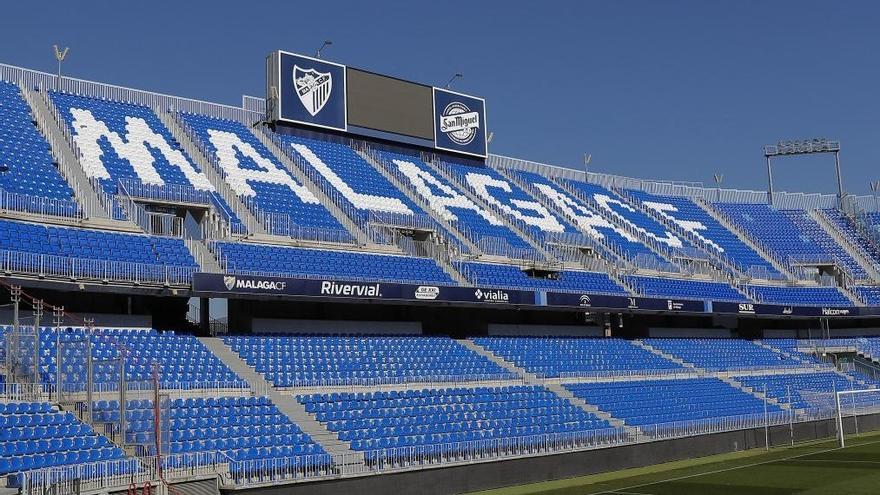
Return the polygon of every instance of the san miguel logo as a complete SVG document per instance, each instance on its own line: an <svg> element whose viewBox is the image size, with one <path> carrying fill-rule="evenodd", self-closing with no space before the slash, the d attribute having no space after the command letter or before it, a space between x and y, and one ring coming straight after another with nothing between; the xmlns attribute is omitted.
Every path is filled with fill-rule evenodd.
<svg viewBox="0 0 880 495"><path fill-rule="evenodd" d="M579 305L583 307L590 307L592 303L590 298L589 295L584 294L580 296L579 301Z"/></svg>
<svg viewBox="0 0 880 495"><path fill-rule="evenodd" d="M475 138L480 127L480 117L479 112L471 111L469 107L463 103L459 102L452 102L446 106L440 116L440 131L444 133L454 142L459 145L464 146L470 144Z"/></svg>
<svg viewBox="0 0 880 495"><path fill-rule="evenodd" d="M322 110L329 99L332 91L332 73L320 73L313 69L303 69L294 64L293 77L297 94L301 102L307 111L314 117Z"/></svg>

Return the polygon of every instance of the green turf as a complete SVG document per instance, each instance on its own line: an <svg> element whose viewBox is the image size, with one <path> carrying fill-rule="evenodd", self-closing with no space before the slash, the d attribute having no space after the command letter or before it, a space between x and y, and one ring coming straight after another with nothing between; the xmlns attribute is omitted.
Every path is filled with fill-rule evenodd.
<svg viewBox="0 0 880 495"><path fill-rule="evenodd" d="M711 495L778 495L801 494L817 495L880 494L880 431L849 439L845 449L840 449L833 440L804 444L788 448L780 448L767 452L761 449L663 464L608 473L478 492L472 495L576 495L601 494L634 495L684 495L688 494Z"/></svg>

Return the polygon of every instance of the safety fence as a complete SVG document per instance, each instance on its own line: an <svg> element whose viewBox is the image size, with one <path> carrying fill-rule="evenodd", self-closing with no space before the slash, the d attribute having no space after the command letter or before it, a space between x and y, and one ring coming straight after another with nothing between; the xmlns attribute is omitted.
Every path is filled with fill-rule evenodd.
<svg viewBox="0 0 880 495"><path fill-rule="evenodd" d="M73 220L81 220L83 217L83 213L76 201L72 200L55 199L6 191L0 188L0 211L24 213L41 217L49 221L48 217L59 218L65 218Z"/></svg>
<svg viewBox="0 0 880 495"><path fill-rule="evenodd" d="M199 270L195 267L138 263L93 259L75 258L18 251L0 250L0 271L9 274L17 273L45 277L63 278L70 281L89 280L104 282L120 282L136 284L189 285L194 272Z"/></svg>

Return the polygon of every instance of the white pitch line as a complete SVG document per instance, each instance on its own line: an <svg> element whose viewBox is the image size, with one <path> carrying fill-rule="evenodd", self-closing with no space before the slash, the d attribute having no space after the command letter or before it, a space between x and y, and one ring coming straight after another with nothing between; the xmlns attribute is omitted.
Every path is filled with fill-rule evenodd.
<svg viewBox="0 0 880 495"><path fill-rule="evenodd" d="M845 464L849 463L870 464L880 464L880 461L855 460L837 460L815 459L804 459L797 462L805 462L828 463L841 463Z"/></svg>
<svg viewBox="0 0 880 495"><path fill-rule="evenodd" d="M619 489L624 491L648 486L677 481L703 476L753 467L775 463L834 451L841 450L841 446L833 448L777 459L749 464L688 475L652 482L623 487ZM872 442L861 443L857 445L851 445L842 449L852 447L858 447L880 443L880 439ZM596 492L596 495L607 494L624 493L613 489L608 491Z"/></svg>

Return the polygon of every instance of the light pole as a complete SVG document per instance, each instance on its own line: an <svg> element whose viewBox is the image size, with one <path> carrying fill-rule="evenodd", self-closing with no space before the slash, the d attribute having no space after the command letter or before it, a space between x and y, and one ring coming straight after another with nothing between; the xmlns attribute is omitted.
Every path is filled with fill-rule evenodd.
<svg viewBox="0 0 880 495"><path fill-rule="evenodd" d="M713 178L716 184L716 202L720 202L720 193L721 185L723 181L724 175L720 173L715 173L714 175L713 173Z"/></svg>
<svg viewBox="0 0 880 495"><path fill-rule="evenodd" d="M319 59L321 58L321 53L323 49L333 44L332 40L324 40L322 44L316 51L315 57Z"/></svg>
<svg viewBox="0 0 880 495"><path fill-rule="evenodd" d="M451 88L451 85L453 81L459 78L463 78L463 74L461 73L456 73L452 75L452 76L448 81L445 86L447 90Z"/></svg>
<svg viewBox="0 0 880 495"><path fill-rule="evenodd" d="M589 165L591 163L592 155L588 153L584 153L583 157L584 173L584 181L588 183Z"/></svg>
<svg viewBox="0 0 880 495"><path fill-rule="evenodd" d="M792 156L814 154L833 154L835 158L835 166L837 178L839 207L843 207L844 194L842 182L840 159L840 142L836 140L829 140L826 138L815 138L802 140L783 141L770 145L765 145L763 149L766 161L768 174L768 203L773 206L773 191L772 168L771 159L780 156Z"/></svg>
<svg viewBox="0 0 880 495"><path fill-rule="evenodd" d="M53 48L54 55L57 62L57 88L55 89L61 90L62 73L61 71L62 67L62 63L66 57L69 51L69 47L65 47L62 51L59 47L56 43Z"/></svg>
<svg viewBox="0 0 880 495"><path fill-rule="evenodd" d="M875 211L877 211L878 207L877 192L880 191L880 180L876 181L874 181L870 182L870 187L874 199ZM0 169L1 172L3 170L1 169Z"/></svg>

